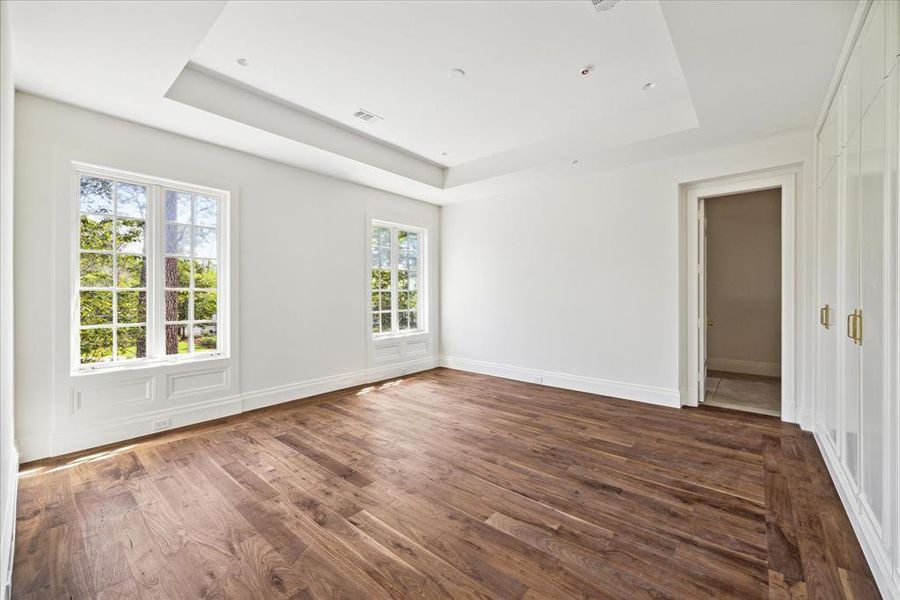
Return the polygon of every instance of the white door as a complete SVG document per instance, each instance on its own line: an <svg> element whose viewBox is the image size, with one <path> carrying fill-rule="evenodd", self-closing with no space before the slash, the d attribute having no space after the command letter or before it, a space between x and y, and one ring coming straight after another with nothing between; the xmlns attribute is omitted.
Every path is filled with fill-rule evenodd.
<svg viewBox="0 0 900 600"><path fill-rule="evenodd" d="M818 283L819 321L817 340L817 388L820 398L818 420L828 435L832 445L836 447L837 424L836 413L837 401L836 362L837 336L841 329L840 316L837 310L837 231L838 169L835 165L819 187L817 214L818 224L818 260L820 267L820 274Z"/></svg>
<svg viewBox="0 0 900 600"><path fill-rule="evenodd" d="M860 145L860 128L857 127L848 140L841 158L843 173L843 188L841 214L842 239L841 276L841 286L842 292L839 304L841 322L838 326L843 328L843 335L839 335L839 363L841 367L840 393L842 421L841 434L843 438L839 453L842 461L855 486L859 488L860 446L859 374L860 358L859 346L854 338L856 312L859 307L859 241Z"/></svg>
<svg viewBox="0 0 900 600"><path fill-rule="evenodd" d="M861 498L877 524L884 531L885 496L884 473L887 443L885 432L890 413L886 411L885 360L885 275L884 270L885 230L890 213L886 209L885 165L886 157L886 131L885 92L883 86L865 113L861 124L860 155L860 227L865 234L860 237L860 301L861 317L857 318L857 326L861 331L859 347L861 356L860 377L860 412L862 432L861 463Z"/></svg>

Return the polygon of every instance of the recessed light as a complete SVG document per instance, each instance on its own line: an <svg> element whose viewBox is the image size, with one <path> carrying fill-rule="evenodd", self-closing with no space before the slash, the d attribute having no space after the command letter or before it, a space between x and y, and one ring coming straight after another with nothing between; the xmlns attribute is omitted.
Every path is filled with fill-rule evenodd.
<svg viewBox="0 0 900 600"><path fill-rule="evenodd" d="M453 79L463 79L467 76L464 70L460 68L453 68L448 73L448 78Z"/></svg>
<svg viewBox="0 0 900 600"><path fill-rule="evenodd" d="M243 67L249 66L248 65L248 59L243 57L236 59L237 64Z"/></svg>
<svg viewBox="0 0 900 600"><path fill-rule="evenodd" d="M648 82L642 86L643 90L647 91L655 89L656 85L654 82Z"/></svg>

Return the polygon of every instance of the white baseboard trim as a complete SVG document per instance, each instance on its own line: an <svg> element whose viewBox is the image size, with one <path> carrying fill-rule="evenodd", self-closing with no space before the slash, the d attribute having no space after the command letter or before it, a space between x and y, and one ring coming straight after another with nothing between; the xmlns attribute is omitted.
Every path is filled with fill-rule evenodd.
<svg viewBox="0 0 900 600"><path fill-rule="evenodd" d="M864 512L855 510L855 503L852 498L852 488L847 480L843 470L828 444L823 438L824 433L817 426L812 433L846 512L881 593L885 599L900 600L900 577L894 575L891 565L891 558L878 541L878 536L875 529Z"/></svg>
<svg viewBox="0 0 900 600"><path fill-rule="evenodd" d="M16 438L16 442L19 452L19 463L27 462L52 456L51 447L52 434L49 431L35 434L22 435Z"/></svg>
<svg viewBox="0 0 900 600"><path fill-rule="evenodd" d="M366 370L359 370L290 384L265 388L242 394L244 412L288 402L363 384L366 382Z"/></svg>
<svg viewBox="0 0 900 600"><path fill-rule="evenodd" d="M369 383L380 381L434 368L438 365L438 359L435 355L415 360L369 368L364 370L353 371L326 377L248 392L242 394L244 411L257 409Z"/></svg>
<svg viewBox="0 0 900 600"><path fill-rule="evenodd" d="M0 486L2 493L6 495L5 504L6 509L0 517L0 534L3 538L0 542L0 600L9 600L7 594L10 589L12 577L12 572L15 543L16 508L17 498L17 485L19 457L17 449L14 445L10 450L11 454L9 462L8 472L2 474L2 482Z"/></svg>
<svg viewBox="0 0 900 600"><path fill-rule="evenodd" d="M547 371L450 356L441 356L440 361L441 366L509 379L585 392L612 397L671 407L681 407L680 390L596 378L557 372Z"/></svg>
<svg viewBox="0 0 900 600"><path fill-rule="evenodd" d="M242 405L239 394L222 398L216 398L139 414L132 417L104 423L96 427L83 429L76 431L57 431L51 435L51 447L52 455L60 455L143 436L153 433L153 422L157 419L167 417L171 419L171 428L177 428L240 413ZM27 456L23 460L29 460Z"/></svg>
<svg viewBox="0 0 900 600"><path fill-rule="evenodd" d="M21 461L26 462L96 447L147 435L153 432L153 422L158 418L171 417L171 428L181 427L287 402L434 368L439 362L437 356L429 356L413 360L261 389L221 398L215 398L139 414L123 419L101 423L95 427L83 428L76 431L61 431L24 435L17 439Z"/></svg>
<svg viewBox="0 0 900 600"><path fill-rule="evenodd" d="M391 364L373 367L367 370L366 377L366 383L370 383L400 377L409 374L435 368L440 365L438 356L429 356L395 364Z"/></svg>
<svg viewBox="0 0 900 600"><path fill-rule="evenodd" d="M707 357L707 369L728 372L763 376L778 377L781 375L781 363L753 361L749 360Z"/></svg>

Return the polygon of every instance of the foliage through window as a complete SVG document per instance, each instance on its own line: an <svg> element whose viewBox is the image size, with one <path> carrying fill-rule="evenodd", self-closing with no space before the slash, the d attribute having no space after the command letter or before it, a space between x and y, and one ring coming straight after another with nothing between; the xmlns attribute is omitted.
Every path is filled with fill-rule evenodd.
<svg viewBox="0 0 900 600"><path fill-rule="evenodd" d="M371 247L371 323L373 335L379 335L414 332L423 329L421 306L421 261L424 232L416 229L374 222L372 226Z"/></svg>
<svg viewBox="0 0 900 600"><path fill-rule="evenodd" d="M220 243L219 228L223 200L221 196L165 187L142 178L134 180L79 170L77 187L79 208L76 312L78 364L84 367L177 355L216 353L221 349L218 333L220 285Z"/></svg>
<svg viewBox="0 0 900 600"><path fill-rule="evenodd" d="M214 351L218 348L217 323L217 200L206 196L165 189L164 211L165 215L165 262L164 273L165 295L165 351L167 355Z"/></svg>

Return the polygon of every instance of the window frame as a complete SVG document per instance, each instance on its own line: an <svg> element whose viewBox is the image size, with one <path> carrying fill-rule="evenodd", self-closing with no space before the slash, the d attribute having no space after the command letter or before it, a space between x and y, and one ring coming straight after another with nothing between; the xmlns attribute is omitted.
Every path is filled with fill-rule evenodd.
<svg viewBox="0 0 900 600"><path fill-rule="evenodd" d="M71 291L70 297L71 319L69 324L71 373L75 375L136 369L169 364L182 364L230 357L230 206L230 192L223 190L91 164L73 161L71 181L73 218L70 228L72 259L70 269ZM145 218L144 248L146 279L143 289L146 294L146 357L93 363L81 363L81 333L80 294L82 290L80 277L81 229L80 183L82 176L102 178L124 183L138 184L147 188L147 206ZM215 198L218 203L216 228L217 303L216 307L217 349L208 351L184 354L166 355L165 350L165 210L163 205L167 190ZM117 272L113 269L113 290L117 282ZM113 357L117 353L114 336Z"/></svg>
<svg viewBox="0 0 900 600"><path fill-rule="evenodd" d="M428 334L428 316L427 305L428 271L427 252L428 232L426 228L377 219L370 219L366 241L367 282L366 286L367 318L367 333L374 340L421 335ZM375 227L390 228L391 235L391 331L376 333L372 331L372 321L374 313L371 298L373 291L371 284L373 266L372 255L372 237ZM416 311L417 329L399 330L398 274L399 270L399 254L398 231L412 232L418 235L418 291Z"/></svg>

